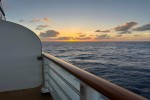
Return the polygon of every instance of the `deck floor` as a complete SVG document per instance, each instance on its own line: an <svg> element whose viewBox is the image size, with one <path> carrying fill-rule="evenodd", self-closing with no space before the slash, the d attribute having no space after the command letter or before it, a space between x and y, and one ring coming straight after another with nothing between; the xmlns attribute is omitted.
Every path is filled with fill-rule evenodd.
<svg viewBox="0 0 150 100"><path fill-rule="evenodd" d="M47 94L42 94L41 91L41 86L36 88L30 89L18 90L6 92L0 92L0 100L53 100L50 94L49 93Z"/></svg>

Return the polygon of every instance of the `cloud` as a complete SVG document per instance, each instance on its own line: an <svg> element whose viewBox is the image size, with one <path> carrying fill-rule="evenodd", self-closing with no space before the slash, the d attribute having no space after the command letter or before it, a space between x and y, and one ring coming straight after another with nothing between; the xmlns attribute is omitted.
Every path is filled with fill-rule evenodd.
<svg viewBox="0 0 150 100"><path fill-rule="evenodd" d="M140 35L133 35L136 36L142 36Z"/></svg>
<svg viewBox="0 0 150 100"><path fill-rule="evenodd" d="M90 37L77 37L73 39L77 40L89 40L93 38Z"/></svg>
<svg viewBox="0 0 150 100"><path fill-rule="evenodd" d="M136 31L146 31L150 30L150 23L148 24L146 24L142 26L134 28L133 30Z"/></svg>
<svg viewBox="0 0 150 100"><path fill-rule="evenodd" d="M57 37L59 38L55 38L55 40L72 40L70 39L75 40L88 40L92 38L90 37Z"/></svg>
<svg viewBox="0 0 150 100"><path fill-rule="evenodd" d="M72 37L58 37L57 40L67 40L74 39Z"/></svg>
<svg viewBox="0 0 150 100"><path fill-rule="evenodd" d="M19 19L19 22L23 22L25 21L21 19L20 21Z"/></svg>
<svg viewBox="0 0 150 100"><path fill-rule="evenodd" d="M50 21L48 17L46 17L42 19L46 22L49 22Z"/></svg>
<svg viewBox="0 0 150 100"><path fill-rule="evenodd" d="M113 39L113 38L106 34L101 34L103 35L96 35L96 38L94 39Z"/></svg>
<svg viewBox="0 0 150 100"><path fill-rule="evenodd" d="M122 37L122 34L120 34L115 37Z"/></svg>
<svg viewBox="0 0 150 100"><path fill-rule="evenodd" d="M37 18L33 19L30 21L31 23L44 22L49 22L51 20L47 17L43 18Z"/></svg>
<svg viewBox="0 0 150 100"><path fill-rule="evenodd" d="M116 31L120 31L120 34L132 33L131 32L130 30L139 23L135 22L128 22L123 25L118 26L113 29Z"/></svg>
<svg viewBox="0 0 150 100"><path fill-rule="evenodd" d="M41 32L39 36L42 37L57 37L60 33L54 30L48 30L45 32Z"/></svg>
<svg viewBox="0 0 150 100"><path fill-rule="evenodd" d="M50 26L46 25L40 25L36 27L36 30L41 30Z"/></svg>
<svg viewBox="0 0 150 100"><path fill-rule="evenodd" d="M32 23L38 22L41 22L41 19L37 18L30 21Z"/></svg>
<svg viewBox="0 0 150 100"><path fill-rule="evenodd" d="M131 31L121 31L123 32L119 32L119 34L128 34L126 33L130 34L133 32Z"/></svg>
<svg viewBox="0 0 150 100"><path fill-rule="evenodd" d="M133 22L128 22L122 25L120 25L112 29L108 30L97 30L94 32L107 33L108 33L114 30L115 31L120 34L128 34L132 33L133 29L133 27L137 25L139 23L135 22L131 21Z"/></svg>
<svg viewBox="0 0 150 100"><path fill-rule="evenodd" d="M82 37L84 38L76 37L77 38L69 37L58 37L56 38L49 38L52 40L90 40L92 38L90 37Z"/></svg>
<svg viewBox="0 0 150 100"><path fill-rule="evenodd" d="M111 31L109 30L97 30L94 32L100 32L107 33Z"/></svg>
<svg viewBox="0 0 150 100"><path fill-rule="evenodd" d="M85 37L87 35L83 33L78 33L79 37Z"/></svg>

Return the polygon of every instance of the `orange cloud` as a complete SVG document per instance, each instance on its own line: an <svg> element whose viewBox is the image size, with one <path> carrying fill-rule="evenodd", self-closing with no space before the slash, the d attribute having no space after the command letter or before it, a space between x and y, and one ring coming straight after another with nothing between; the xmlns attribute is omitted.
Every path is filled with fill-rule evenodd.
<svg viewBox="0 0 150 100"><path fill-rule="evenodd" d="M33 19L30 21L31 23L40 22L49 22L51 20L47 17L43 18L37 18Z"/></svg>
<svg viewBox="0 0 150 100"><path fill-rule="evenodd" d="M50 21L48 17L46 17L42 19L46 22L49 22Z"/></svg>

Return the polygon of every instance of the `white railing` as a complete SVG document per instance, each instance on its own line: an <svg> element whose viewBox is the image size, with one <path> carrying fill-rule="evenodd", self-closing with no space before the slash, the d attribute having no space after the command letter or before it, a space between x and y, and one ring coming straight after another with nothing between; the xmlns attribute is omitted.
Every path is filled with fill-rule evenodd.
<svg viewBox="0 0 150 100"><path fill-rule="evenodd" d="M46 53L43 53L43 57L44 63L43 62L44 70L44 82L45 86L42 88L42 92L44 93L46 92L50 92L55 100L107 100L111 99L116 100L144 100L146 99L142 97L129 91L111 83L103 79L91 74L72 65Z"/></svg>

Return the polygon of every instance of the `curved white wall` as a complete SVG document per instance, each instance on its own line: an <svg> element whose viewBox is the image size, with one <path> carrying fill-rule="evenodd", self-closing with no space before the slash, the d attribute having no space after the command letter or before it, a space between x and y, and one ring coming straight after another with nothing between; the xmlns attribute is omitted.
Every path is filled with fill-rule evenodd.
<svg viewBox="0 0 150 100"><path fill-rule="evenodd" d="M42 51L41 47L41 43L39 39L33 32L26 28L20 25L13 23L5 21L0 21L0 92L5 91L15 90L22 89L37 87L37 86L41 85L42 81L42 61L38 61L36 57L41 56Z"/></svg>

